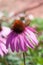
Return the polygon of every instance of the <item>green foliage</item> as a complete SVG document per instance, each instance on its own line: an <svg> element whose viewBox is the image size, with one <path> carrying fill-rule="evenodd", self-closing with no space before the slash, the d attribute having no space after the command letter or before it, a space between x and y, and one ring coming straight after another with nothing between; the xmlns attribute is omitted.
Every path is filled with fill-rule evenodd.
<svg viewBox="0 0 43 65"><path fill-rule="evenodd" d="M38 28L36 29L40 30L38 31L43 30L43 18L34 18L36 19L32 20L30 25L34 27L34 26Z"/></svg>
<svg viewBox="0 0 43 65"><path fill-rule="evenodd" d="M40 35L38 38L39 41L42 41L43 39L43 35Z"/></svg>

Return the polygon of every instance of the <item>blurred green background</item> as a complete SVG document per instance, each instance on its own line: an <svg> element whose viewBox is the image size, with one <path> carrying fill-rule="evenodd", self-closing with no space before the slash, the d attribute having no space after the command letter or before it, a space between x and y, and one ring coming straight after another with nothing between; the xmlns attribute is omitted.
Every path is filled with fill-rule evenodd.
<svg viewBox="0 0 43 65"><path fill-rule="evenodd" d="M25 54L26 58L25 56L26 65L43 65L43 19L41 18L35 18L31 21L30 26L34 27L37 31L38 33L37 32L39 43L40 44L36 47L34 48L36 49L28 49L27 53L26 51ZM12 53L11 50L8 55L3 57L2 59L0 56L0 65L24 65L23 58L23 53L22 52L16 53L17 52ZM3 23L3 25L6 25L6 23ZM9 26L8 24L7 26Z"/></svg>

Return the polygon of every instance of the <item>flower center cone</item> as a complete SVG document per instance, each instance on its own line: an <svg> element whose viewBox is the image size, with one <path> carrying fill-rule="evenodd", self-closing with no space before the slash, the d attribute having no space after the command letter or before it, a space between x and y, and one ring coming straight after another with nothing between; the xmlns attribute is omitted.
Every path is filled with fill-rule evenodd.
<svg viewBox="0 0 43 65"><path fill-rule="evenodd" d="M22 33L25 29L25 25L22 21L18 20L15 20L12 26L13 31L15 31L17 33Z"/></svg>

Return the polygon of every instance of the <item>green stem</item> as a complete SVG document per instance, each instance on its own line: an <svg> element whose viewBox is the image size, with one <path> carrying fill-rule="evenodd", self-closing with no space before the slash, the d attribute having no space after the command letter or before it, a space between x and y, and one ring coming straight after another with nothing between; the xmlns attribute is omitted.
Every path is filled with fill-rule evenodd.
<svg viewBox="0 0 43 65"><path fill-rule="evenodd" d="M26 65L25 58L25 53L23 51L23 53L24 65Z"/></svg>
<svg viewBox="0 0 43 65"><path fill-rule="evenodd" d="M5 65L9 65L8 64L6 60L4 61Z"/></svg>
<svg viewBox="0 0 43 65"><path fill-rule="evenodd" d="M8 63L5 57L4 57L3 61L4 59L3 63L6 65L8 65Z"/></svg>
<svg viewBox="0 0 43 65"><path fill-rule="evenodd" d="M0 60L0 64L1 63L5 65L8 65L8 63L6 59L5 58L1 58Z"/></svg>

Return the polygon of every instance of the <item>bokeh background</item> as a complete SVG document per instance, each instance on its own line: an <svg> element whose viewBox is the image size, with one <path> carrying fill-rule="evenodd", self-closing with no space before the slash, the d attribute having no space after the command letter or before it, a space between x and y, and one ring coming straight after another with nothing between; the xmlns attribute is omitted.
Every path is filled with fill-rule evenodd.
<svg viewBox="0 0 43 65"><path fill-rule="evenodd" d="M0 0L0 11L4 12L4 11L8 13L14 12L15 15L16 13L16 15L22 12L26 12L25 13L26 16L30 15L30 14L34 16L34 18L35 19L31 20L30 26L34 27L37 31L38 33L37 32L39 43L39 44L34 50L30 49L25 53L26 59L26 65L43 65L43 0ZM23 57L22 52L16 53L17 52L12 53L10 49L9 52L9 54L3 57L4 58L0 57L0 65L24 65L23 62ZM6 13L5 14L7 17Z"/></svg>
<svg viewBox="0 0 43 65"><path fill-rule="evenodd" d="M36 17L43 17L43 0L0 0L0 11L2 11L7 10L5 11L10 12L14 11L15 12L19 10L19 12L22 12L22 10L26 12L27 16L28 14L32 14Z"/></svg>

